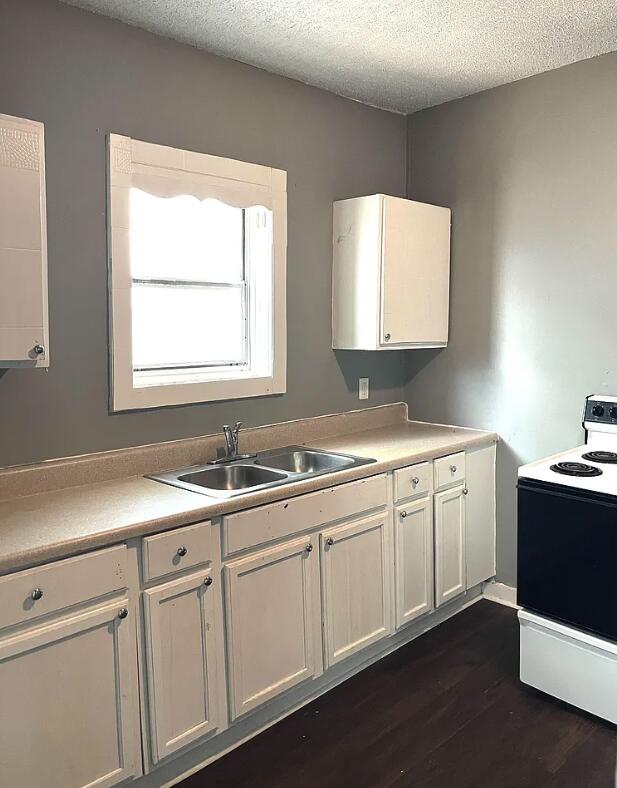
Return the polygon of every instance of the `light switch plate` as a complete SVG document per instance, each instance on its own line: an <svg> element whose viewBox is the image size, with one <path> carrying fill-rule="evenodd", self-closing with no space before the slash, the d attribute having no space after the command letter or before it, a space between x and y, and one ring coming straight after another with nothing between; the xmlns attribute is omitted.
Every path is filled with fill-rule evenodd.
<svg viewBox="0 0 617 788"><path fill-rule="evenodd" d="M358 395L360 400L367 400L369 397L369 378L359 378L359 384Z"/></svg>

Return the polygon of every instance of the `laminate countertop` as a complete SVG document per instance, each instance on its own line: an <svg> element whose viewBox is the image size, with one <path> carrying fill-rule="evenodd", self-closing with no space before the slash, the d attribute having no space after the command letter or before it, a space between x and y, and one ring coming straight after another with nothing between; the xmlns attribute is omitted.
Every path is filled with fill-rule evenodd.
<svg viewBox="0 0 617 788"><path fill-rule="evenodd" d="M136 475L17 496L0 501L0 574L136 537L154 533L378 474L421 461L497 441L498 436L491 432L405 420L395 423L302 441L313 448L324 449L373 458L377 462L351 469L343 470L261 491L220 499L184 490Z"/></svg>

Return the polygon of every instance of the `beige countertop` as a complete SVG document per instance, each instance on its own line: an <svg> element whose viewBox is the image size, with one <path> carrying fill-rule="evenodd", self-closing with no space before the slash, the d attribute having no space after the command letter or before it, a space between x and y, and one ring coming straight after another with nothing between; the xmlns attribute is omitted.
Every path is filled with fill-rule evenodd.
<svg viewBox="0 0 617 788"><path fill-rule="evenodd" d="M314 447L374 458L374 463L223 500L177 488L136 475L9 498L0 502L0 574L90 549L256 506L381 473L416 462L445 455L475 445L497 441L497 434L477 430L402 420L397 423L296 442Z"/></svg>

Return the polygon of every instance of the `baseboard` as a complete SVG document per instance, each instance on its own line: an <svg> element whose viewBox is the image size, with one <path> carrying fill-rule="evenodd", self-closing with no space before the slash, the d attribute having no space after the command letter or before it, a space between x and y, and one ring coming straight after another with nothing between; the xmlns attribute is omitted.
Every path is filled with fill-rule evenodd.
<svg viewBox="0 0 617 788"><path fill-rule="evenodd" d="M493 581L488 581L483 584L482 595L485 599L513 608L518 609L517 601L517 588L501 583Z"/></svg>

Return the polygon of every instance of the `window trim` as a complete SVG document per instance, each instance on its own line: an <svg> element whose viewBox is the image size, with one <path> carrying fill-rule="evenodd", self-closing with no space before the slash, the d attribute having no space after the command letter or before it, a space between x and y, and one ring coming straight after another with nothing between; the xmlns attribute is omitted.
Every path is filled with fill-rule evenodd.
<svg viewBox="0 0 617 788"><path fill-rule="evenodd" d="M286 392L286 270L287 216L286 171L264 166L140 141L112 133L108 137L108 262L110 366L110 407L113 412L278 394ZM273 269L272 320L273 370L271 376L255 377L236 375L217 380L134 387L133 376L131 322L131 293L132 281L129 256L129 189L150 180L162 191L177 189L180 181L191 193L220 194L231 204L246 207L246 202L267 207L273 214Z"/></svg>

